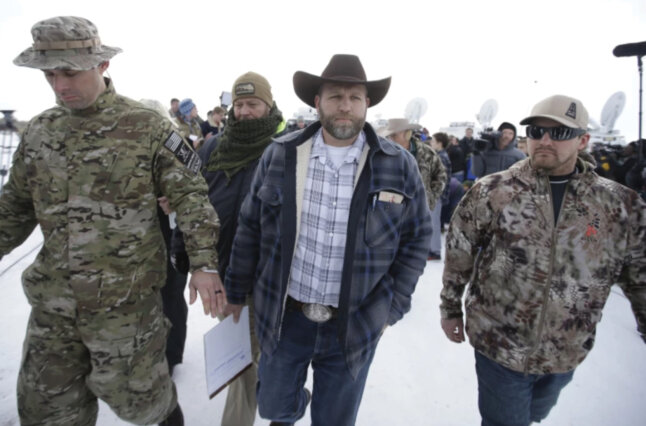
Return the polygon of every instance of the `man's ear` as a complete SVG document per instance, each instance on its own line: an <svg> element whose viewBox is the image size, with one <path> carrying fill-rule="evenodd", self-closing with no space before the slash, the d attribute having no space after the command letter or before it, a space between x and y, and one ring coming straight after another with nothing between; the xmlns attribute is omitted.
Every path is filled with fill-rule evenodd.
<svg viewBox="0 0 646 426"><path fill-rule="evenodd" d="M105 72L108 69L109 65L109 61L104 61L98 65L98 68L101 73Z"/></svg>

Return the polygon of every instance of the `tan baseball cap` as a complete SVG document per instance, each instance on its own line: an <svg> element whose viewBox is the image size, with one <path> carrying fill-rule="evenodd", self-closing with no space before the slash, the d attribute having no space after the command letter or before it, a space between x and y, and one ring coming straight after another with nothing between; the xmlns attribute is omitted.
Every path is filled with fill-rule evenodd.
<svg viewBox="0 0 646 426"><path fill-rule="evenodd" d="M69 16L60 16L37 22L32 28L33 45L22 52L14 61L15 65L47 70L58 69L89 70L108 60L121 51L119 48L103 45L99 37L97 28L92 22L84 18Z"/></svg>
<svg viewBox="0 0 646 426"><path fill-rule="evenodd" d="M562 95L554 95L537 103L532 109L530 116L524 119L519 123L523 125L531 124L532 121L537 118L545 118L553 120L568 127L574 128L587 129L589 116L587 111L580 100Z"/></svg>

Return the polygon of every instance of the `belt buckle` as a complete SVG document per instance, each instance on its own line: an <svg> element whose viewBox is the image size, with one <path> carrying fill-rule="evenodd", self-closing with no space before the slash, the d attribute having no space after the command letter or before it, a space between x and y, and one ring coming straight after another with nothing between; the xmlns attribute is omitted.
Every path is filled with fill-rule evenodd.
<svg viewBox="0 0 646 426"><path fill-rule="evenodd" d="M307 303L302 305L302 310L305 316L310 320L317 323L323 323L327 321L332 318L333 314L332 309L325 305L313 303Z"/></svg>

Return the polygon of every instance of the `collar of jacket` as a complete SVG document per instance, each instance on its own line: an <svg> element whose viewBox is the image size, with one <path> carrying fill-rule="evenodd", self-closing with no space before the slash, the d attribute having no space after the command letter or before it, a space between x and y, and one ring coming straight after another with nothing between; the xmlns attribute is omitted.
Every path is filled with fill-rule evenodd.
<svg viewBox="0 0 646 426"><path fill-rule="evenodd" d="M528 158L513 165L508 169L512 177L528 185L533 191L537 191L539 187L546 188L549 183L548 175L541 171L534 169L531 165L531 159ZM593 165L578 155L576 164L577 172L572 176L571 181L575 186L578 193L582 183L584 191L594 182L596 175Z"/></svg>
<svg viewBox="0 0 646 426"><path fill-rule="evenodd" d="M66 110L72 115L77 116L89 116L108 108L113 105L116 97L116 91L112 82L111 79L104 77L106 87L105 91L100 94L95 102L87 108L78 110L79 109L70 109L64 106L64 105L61 101L57 99L57 104Z"/></svg>
<svg viewBox="0 0 646 426"><path fill-rule="evenodd" d="M394 156L398 154L398 149L394 144L383 138L378 136L371 125L367 121L364 125L363 130L366 135L366 140L372 152L377 151L381 151L387 155ZM312 137L321 127L320 121L318 121L313 123L304 129L294 132L289 133L281 137L275 139L275 143L280 143L285 145L292 144L297 146L303 143Z"/></svg>

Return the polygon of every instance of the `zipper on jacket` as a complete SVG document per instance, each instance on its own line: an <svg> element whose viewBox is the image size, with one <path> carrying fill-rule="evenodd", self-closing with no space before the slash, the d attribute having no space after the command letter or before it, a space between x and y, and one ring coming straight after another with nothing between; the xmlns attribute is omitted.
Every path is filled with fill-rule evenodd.
<svg viewBox="0 0 646 426"><path fill-rule="evenodd" d="M534 354L540 345L541 338L544 326L552 279L556 244L555 245L556 237L557 223L554 219L553 208L553 202L554 202L548 175L546 176L547 182L547 190L551 208L549 216L553 225L552 231L549 266L549 271L547 279L547 284L544 291L543 298L542 309L538 325L538 330L536 334L536 339L534 345L526 355L524 370L526 376L528 373L530 357ZM564 193L563 199L559 208L558 217L560 217L561 213L567 193Z"/></svg>

